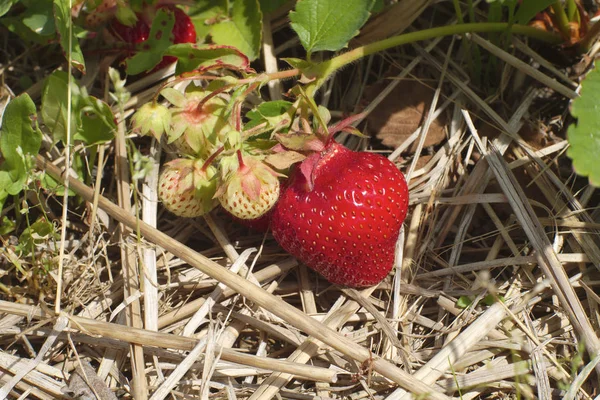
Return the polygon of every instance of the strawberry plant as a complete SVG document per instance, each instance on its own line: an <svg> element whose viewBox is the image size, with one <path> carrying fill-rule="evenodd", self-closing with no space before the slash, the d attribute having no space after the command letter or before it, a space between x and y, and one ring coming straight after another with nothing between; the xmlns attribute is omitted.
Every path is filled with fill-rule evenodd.
<svg viewBox="0 0 600 400"><path fill-rule="evenodd" d="M291 25L306 52L306 59L286 59L293 69L272 74L259 74L250 68L250 62L258 57L261 31L261 5L238 0L230 4L216 2L210 8L199 4L189 8L190 17L180 8L163 1L126 3L118 0L105 0L76 7L73 11L88 32L103 30L105 37L124 51L126 72L133 75L160 69L177 60L178 77L156 94L151 102L141 105L132 118L133 131L168 143L181 158L165 165L159 183L159 197L166 209L179 216L196 217L209 212L218 204L236 218L251 221L272 217L273 234L283 247L333 282L349 286L375 285L388 274L394 262L394 246L407 211L407 187L399 170L379 156L347 151L334 142L333 133L340 131L361 135L352 125L353 117L329 127L330 113L315 103L313 96L332 74L361 57L417 40L458 33L511 31L554 42L557 35L521 25L501 23L471 23L437 28L401 35L357 48L321 62L312 61L314 52L338 51L345 47L369 17L374 1L356 0L350 2L301 0L290 14ZM62 72L48 78L41 114L57 140L64 141L67 123L76 128L73 140L81 137L90 145L111 137L102 135L99 124L104 123L108 133L115 129L112 119L101 103L83 93L72 92L70 117L65 116L69 81ZM59 44L68 51L71 66L84 72L85 64L78 46L78 25L65 22L64 1L57 1L44 12L53 13L58 35L48 34L49 41L59 38ZM248 96L260 96L260 88L268 82L296 76L303 77L289 92L290 101L265 102L247 110ZM526 23L532 16L530 5L519 8L516 16ZM331 220L337 221L326 226L322 234L305 224L311 221L316 228ZM354 180L350 186L330 184L340 178ZM352 252L341 252L349 242L344 231L352 235ZM184 90L175 89L175 84L183 85ZM65 38L70 38L71 47L67 47ZM297 215L307 216L295 222ZM213 43L197 44L208 39Z"/></svg>
<svg viewBox="0 0 600 400"><path fill-rule="evenodd" d="M557 66L551 58L572 59L597 46L596 6L577 0L400 1L362 0L0 0L0 24L5 34L0 103L3 108L0 135L0 295L17 300L10 306L0 298L0 313L6 326L17 313L16 324L3 330L1 397L78 397L61 372L74 383L87 366L101 365L99 390L110 384L107 396L138 398L190 397L273 398L283 387L282 397L357 398L451 398L473 382L465 396L508 397L554 395L592 397L598 387L567 387L598 367L593 360L580 375L547 350L574 357L578 368L586 359L572 342L581 340L591 357L597 355L597 245L591 237L598 195L573 169L598 186L600 172L595 157L600 151L596 103L600 74L592 69L577 95L575 79L593 60L582 56L579 65ZM560 119L564 97L574 99L570 112L578 120L563 131ZM492 362L513 371L496 384L485 369ZM131 349L128 358L97 350L108 343ZM68 335L68 346L42 342L50 331ZM80 340L93 334L110 340L90 341L82 350ZM14 359L37 353L33 364ZM545 384L529 388L532 375ZM148 354L144 346L169 348ZM55 328L41 326L56 316ZM222 362L251 366L240 370ZM328 382L303 385L301 379ZM383 136L374 123L389 128ZM318 357L310 368L300 365ZM244 352L229 351L237 344Z"/></svg>

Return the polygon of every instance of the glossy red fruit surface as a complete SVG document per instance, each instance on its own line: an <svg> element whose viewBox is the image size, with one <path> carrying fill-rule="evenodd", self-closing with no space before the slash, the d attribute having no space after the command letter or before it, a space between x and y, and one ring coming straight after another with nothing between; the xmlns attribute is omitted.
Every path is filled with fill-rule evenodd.
<svg viewBox="0 0 600 400"><path fill-rule="evenodd" d="M285 250L322 275L332 283L350 287L364 287L377 284L383 280L394 266L395 245L408 208L408 189L404 176L392 162L377 154L365 152L354 152L334 142L326 146L325 150L306 159L294 170L273 211L271 226L274 237Z"/></svg>
<svg viewBox="0 0 600 400"><path fill-rule="evenodd" d="M134 44L138 44L143 42L147 40L149 36L150 27L139 17L135 25L131 27L125 25L121 23L116 19L112 22L111 27L114 34L121 40L127 43Z"/></svg>

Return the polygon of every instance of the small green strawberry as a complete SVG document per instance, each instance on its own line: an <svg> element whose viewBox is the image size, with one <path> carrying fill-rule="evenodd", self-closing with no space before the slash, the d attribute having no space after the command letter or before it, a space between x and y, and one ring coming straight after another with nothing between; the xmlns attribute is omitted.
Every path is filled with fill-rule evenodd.
<svg viewBox="0 0 600 400"><path fill-rule="evenodd" d="M133 130L138 132L143 135L151 134L154 137L159 141L164 132L168 129L171 123L171 114L168 108L160 104L154 102L150 102L143 105L136 111L132 118Z"/></svg>
<svg viewBox="0 0 600 400"><path fill-rule="evenodd" d="M253 220L259 218L272 209L279 197L280 189L279 174L259 159L247 154L244 159L240 150L236 151L237 159L237 169L234 165L234 160L230 158L224 158L221 165L224 181L215 195L219 200L223 208L235 217L245 220Z"/></svg>
<svg viewBox="0 0 600 400"><path fill-rule="evenodd" d="M213 179L216 174L216 169L211 166L203 167L203 160L181 159L177 159L167 163L159 178L158 189L158 194L159 198L163 204L169 211L178 216L191 218L200 216L210 211L215 207L217 203L214 199L216 188L216 179Z"/></svg>

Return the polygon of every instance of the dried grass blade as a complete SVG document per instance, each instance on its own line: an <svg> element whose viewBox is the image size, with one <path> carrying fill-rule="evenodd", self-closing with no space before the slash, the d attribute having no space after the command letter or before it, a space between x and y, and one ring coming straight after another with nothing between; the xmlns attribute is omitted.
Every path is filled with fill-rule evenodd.
<svg viewBox="0 0 600 400"><path fill-rule="evenodd" d="M558 257L545 233L544 229L511 170L495 148L490 151L484 146L467 112L463 110L463 114L480 150L487 160L489 165L502 189L507 196L516 216L537 254L538 262L544 273L551 281L552 287L575 329L583 339L586 347L592 357L600 353L600 342L580 302ZM600 372L600 366L597 366L597 371Z"/></svg>
<svg viewBox="0 0 600 400"><path fill-rule="evenodd" d="M130 227L137 227L146 240L159 245L209 276L222 282L245 297L271 312L297 328L306 332L346 355L361 363L371 359L372 355L370 351L306 315L296 308L277 297L250 283L245 279L224 269L220 265L173 239L167 235L139 221L106 198L100 196L98 205L118 221ZM374 358L372 364L375 371L414 393L418 395L427 395L433 399L448 399L445 395L434 390L430 387L402 370L393 364L381 358ZM37 166L60 181L69 180L73 190L87 201L91 201L93 197L93 190L78 180L62 176L60 169L39 156Z"/></svg>

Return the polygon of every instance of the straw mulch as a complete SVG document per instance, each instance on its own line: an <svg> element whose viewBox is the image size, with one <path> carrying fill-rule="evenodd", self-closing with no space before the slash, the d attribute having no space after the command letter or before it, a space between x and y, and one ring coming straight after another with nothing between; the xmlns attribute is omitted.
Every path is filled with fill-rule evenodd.
<svg viewBox="0 0 600 400"><path fill-rule="evenodd" d="M409 114L393 105L404 101L395 86L414 80L429 88L428 103L410 110L422 117L393 149L381 145L392 138L369 117L360 129L380 139L338 138L351 148L381 152L397 163L410 180L411 206L397 249L397 267L381 285L360 291L334 287L281 250L270 236L239 226L219 210L201 219L181 220L165 212L156 201L157 163L132 191L126 140L129 115L149 98L172 72L160 72L132 82L127 88L134 94L126 110L115 110L120 117L119 138L99 151L94 165L96 180L87 185L65 177L63 150L47 146L38 159L39 169L69 183L81 200L73 199L62 218L62 196L41 192L27 196L30 207L43 208L58 230L65 226L65 240L41 239L36 253L22 258L13 251L19 233L3 236L0 257L0 398L157 399L360 399L459 398L591 399L599 395L600 357L599 324L600 215L597 192L571 170L565 137L569 99L575 98L580 76L544 60L535 46L514 37L511 47L503 49L477 35L409 46L361 61L336 76L316 98L340 118L346 111L376 112L387 106L401 119ZM497 63L494 80L474 83L468 79L463 42L478 46L482 59ZM270 27L276 44L264 53L265 60L297 54L298 42L286 39L285 17L273 14ZM447 4L406 10L406 27L421 29ZM146 138L128 136L144 155L163 161L171 156L166 148ZM280 96L286 86L276 83L264 98ZM442 136L427 143L429 129L441 126ZM104 87L103 69L99 68L93 90ZM60 313L55 315L56 293L60 293ZM32 69L27 56L18 65ZM14 203L2 215L14 215ZM39 98L39 84L29 92Z"/></svg>

